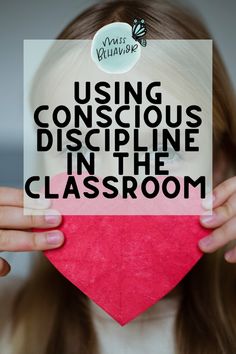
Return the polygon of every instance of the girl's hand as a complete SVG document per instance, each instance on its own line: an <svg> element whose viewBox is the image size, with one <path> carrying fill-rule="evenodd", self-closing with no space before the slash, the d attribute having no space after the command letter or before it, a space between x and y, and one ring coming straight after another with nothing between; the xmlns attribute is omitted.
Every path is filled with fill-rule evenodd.
<svg viewBox="0 0 236 354"><path fill-rule="evenodd" d="M207 228L213 228L212 232L209 236L205 237L199 241L199 246L203 252L209 253L213 252L229 243L231 241L236 240L236 177L233 177L220 184L214 189L213 194L213 215L202 215L200 219L202 225ZM232 248L225 253L225 258L228 262L232 263L236 263L236 244Z"/></svg>
<svg viewBox="0 0 236 354"><path fill-rule="evenodd" d="M23 191L18 189L0 187L0 251L36 251L56 248L62 245L64 238L62 232L58 230L37 232L32 232L30 228L54 228L61 223L61 217L57 211L48 209L50 205L50 201L44 199L36 200L37 205L37 209L44 209L44 215L23 216ZM0 257L0 277L8 274L10 270L10 266L6 260Z"/></svg>

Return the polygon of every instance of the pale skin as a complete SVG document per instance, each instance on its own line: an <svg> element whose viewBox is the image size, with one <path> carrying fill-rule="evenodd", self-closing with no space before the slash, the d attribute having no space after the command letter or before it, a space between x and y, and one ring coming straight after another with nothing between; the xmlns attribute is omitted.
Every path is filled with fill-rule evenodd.
<svg viewBox="0 0 236 354"><path fill-rule="evenodd" d="M23 191L18 189L4 187L0 187L0 251L20 252L25 251L41 251L60 247L64 241L64 236L62 232L56 229L62 221L62 217L56 210L47 209L47 215L43 216L23 216ZM199 241L199 246L202 251L206 253L211 253L224 246L236 239L236 177L233 177L217 185L213 192L213 216L207 215L200 217L200 223L205 227L211 229L210 234ZM236 245L230 248L225 254L225 261L232 263L236 263ZM0 257L0 276L6 276L10 271L10 264L4 259ZM42 201L42 208L49 208L48 201ZM39 228L41 232L32 232L32 228ZM45 231L44 229L54 228L52 231Z"/></svg>

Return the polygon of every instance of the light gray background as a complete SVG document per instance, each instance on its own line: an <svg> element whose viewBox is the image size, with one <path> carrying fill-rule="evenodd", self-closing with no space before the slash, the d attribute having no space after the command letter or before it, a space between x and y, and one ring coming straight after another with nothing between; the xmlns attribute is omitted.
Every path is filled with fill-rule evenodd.
<svg viewBox="0 0 236 354"><path fill-rule="evenodd" d="M50 39L55 38L65 25L84 9L98 1L90 0L20 0L0 0L0 41L1 45L0 54L0 144L0 185L4 185L22 187L23 162L22 153L23 131L23 109L22 105L23 99L23 39ZM236 11L236 0L182 0L182 3L193 5L199 12L202 16L211 32L220 50L224 60L235 86L236 86L236 67L235 63L236 55L236 45L235 37L236 27L235 23ZM27 257L20 255L21 267L12 267L20 271L27 268Z"/></svg>

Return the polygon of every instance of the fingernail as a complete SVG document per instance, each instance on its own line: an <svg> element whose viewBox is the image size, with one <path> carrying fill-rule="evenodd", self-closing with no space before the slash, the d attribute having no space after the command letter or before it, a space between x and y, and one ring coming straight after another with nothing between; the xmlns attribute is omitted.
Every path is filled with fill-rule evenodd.
<svg viewBox="0 0 236 354"><path fill-rule="evenodd" d="M60 223L61 217L61 216L58 211L54 210L47 210L44 217L47 224L54 225L58 225Z"/></svg>
<svg viewBox="0 0 236 354"><path fill-rule="evenodd" d="M46 237L47 239L47 243L51 245L58 245L62 243L60 242L62 242L64 238L62 232L58 231L52 231L48 233L47 233Z"/></svg>
<svg viewBox="0 0 236 354"><path fill-rule="evenodd" d="M210 235L208 236L207 236L203 238L199 241L199 246L205 248L203 247L207 247L213 243L213 237L214 236Z"/></svg>
<svg viewBox="0 0 236 354"><path fill-rule="evenodd" d="M212 215L204 215L204 214L200 216L200 219L202 223L206 224L211 223L215 220L216 216L214 212Z"/></svg>
<svg viewBox="0 0 236 354"><path fill-rule="evenodd" d="M205 196L207 197L201 201L203 202L201 203L203 208L206 209L212 209L214 200L215 200L215 198L214 194L211 193Z"/></svg>
<svg viewBox="0 0 236 354"><path fill-rule="evenodd" d="M226 261L231 261L232 257L233 259L234 251L231 250L229 251L224 255L226 256L224 256Z"/></svg>

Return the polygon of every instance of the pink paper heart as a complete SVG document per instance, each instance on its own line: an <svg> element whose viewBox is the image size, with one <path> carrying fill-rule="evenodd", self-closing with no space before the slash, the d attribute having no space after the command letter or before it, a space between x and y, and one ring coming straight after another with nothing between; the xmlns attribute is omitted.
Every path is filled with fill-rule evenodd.
<svg viewBox="0 0 236 354"><path fill-rule="evenodd" d="M60 228L65 236L65 242L62 247L44 252L46 256L55 267L70 281L119 323L125 325L158 301L174 288L202 256L197 244L199 239L207 235L209 231L203 228L199 222L199 216L185 215L167 215L163 216L149 215L64 215ZM62 199L56 199L53 203L53 207L62 212L69 205L71 210L78 208L78 200L72 199L66 202ZM52 183L54 188L53 192L61 190L65 180L65 176L59 174Z"/></svg>
<svg viewBox="0 0 236 354"><path fill-rule="evenodd" d="M46 251L45 254L52 264L70 281L122 325L126 324L155 303L173 289L190 270L202 255L197 246L197 241L208 233L200 226L198 217L194 216L64 216L61 228L65 235L66 240L64 246L58 249Z"/></svg>

